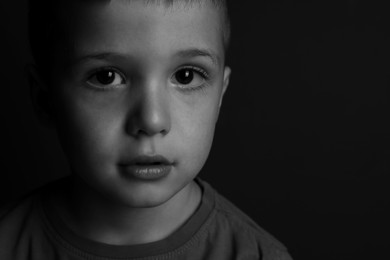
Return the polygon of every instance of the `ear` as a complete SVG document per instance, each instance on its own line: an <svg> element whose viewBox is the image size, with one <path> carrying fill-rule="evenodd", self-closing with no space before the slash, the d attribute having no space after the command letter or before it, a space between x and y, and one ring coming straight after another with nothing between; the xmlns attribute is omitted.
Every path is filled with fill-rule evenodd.
<svg viewBox="0 0 390 260"><path fill-rule="evenodd" d="M30 89L30 95L35 113L39 121L45 126L51 127L53 124L51 115L53 115L50 108L49 93L48 87L45 81L41 77L36 67L32 64L28 64L25 69Z"/></svg>
<svg viewBox="0 0 390 260"><path fill-rule="evenodd" d="M221 106L223 97L226 91L229 84L230 79L231 71L230 67L226 66L224 69L223 82L223 87L219 102L219 109Z"/></svg>

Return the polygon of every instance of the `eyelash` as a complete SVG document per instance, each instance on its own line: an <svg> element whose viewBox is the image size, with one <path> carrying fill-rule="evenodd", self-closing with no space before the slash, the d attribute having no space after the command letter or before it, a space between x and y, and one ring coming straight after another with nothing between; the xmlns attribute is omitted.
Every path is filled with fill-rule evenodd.
<svg viewBox="0 0 390 260"><path fill-rule="evenodd" d="M197 74L201 76L204 80L205 82L202 84L198 86L192 87L184 87L179 84L178 87L183 91L187 92L191 92L200 90L204 90L205 87L208 86L207 80L208 81L210 77L206 70L203 69L199 67L188 65L190 66L185 66L181 67L174 72L173 75L173 76L177 74L176 73L182 70L188 69L193 71Z"/></svg>
<svg viewBox="0 0 390 260"><path fill-rule="evenodd" d="M101 67L94 70L89 73L89 75L86 80L86 82L87 82L97 75L100 72L107 71L111 71L118 74L124 81L124 83L120 85L125 85L127 81L125 76L124 75L121 71L114 67L109 66L107 67ZM92 86L91 84L87 83L88 87L98 91L107 91L115 88L115 86L108 87L100 87Z"/></svg>
<svg viewBox="0 0 390 260"><path fill-rule="evenodd" d="M199 73L200 73L200 75L206 79L210 78L209 77L209 76L206 70L203 69L199 67L193 66L185 66L183 67L182 67L178 70L186 69L190 69L195 71Z"/></svg>

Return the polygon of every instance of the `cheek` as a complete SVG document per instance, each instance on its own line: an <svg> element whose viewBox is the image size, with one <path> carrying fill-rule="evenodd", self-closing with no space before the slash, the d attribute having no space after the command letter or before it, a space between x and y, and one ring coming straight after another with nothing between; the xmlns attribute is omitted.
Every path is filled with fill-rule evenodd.
<svg viewBox="0 0 390 260"><path fill-rule="evenodd" d="M91 106L84 102L76 98L72 99L60 100L58 112L58 126L60 138L65 151L74 170L79 169L82 171L91 170L91 168L107 168L107 164L111 159L115 157L115 150L113 149L118 141L118 131L120 131L120 122L119 117L114 108L104 108L100 109L94 106Z"/></svg>
<svg viewBox="0 0 390 260"><path fill-rule="evenodd" d="M185 161L187 165L199 168L203 165L207 158L211 147L216 123L218 115L218 106L211 100L203 103L196 108L184 109L180 110L180 114L181 121L179 130L181 131L182 135L180 146L181 146L181 150L185 156Z"/></svg>

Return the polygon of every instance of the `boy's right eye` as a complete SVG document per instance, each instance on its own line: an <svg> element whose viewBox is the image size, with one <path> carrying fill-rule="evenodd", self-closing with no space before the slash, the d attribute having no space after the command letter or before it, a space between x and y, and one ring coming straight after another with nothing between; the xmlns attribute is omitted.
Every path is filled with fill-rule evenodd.
<svg viewBox="0 0 390 260"><path fill-rule="evenodd" d="M87 83L93 87L100 89L114 88L119 86L125 84L125 80L123 76L118 72L114 69L110 68L104 68L106 69L101 69L92 74L87 81Z"/></svg>

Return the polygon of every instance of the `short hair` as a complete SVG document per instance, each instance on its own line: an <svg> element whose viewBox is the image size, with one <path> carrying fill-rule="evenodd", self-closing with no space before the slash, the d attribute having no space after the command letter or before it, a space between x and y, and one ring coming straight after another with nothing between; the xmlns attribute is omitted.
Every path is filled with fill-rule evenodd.
<svg viewBox="0 0 390 260"><path fill-rule="evenodd" d="M76 1L76 0L29 0L28 23L29 39L32 56L38 68L46 68L51 59L50 55L56 42L55 42L58 37L55 37L56 30L56 24L58 26L57 7L61 1ZM227 52L230 40L230 20L228 12L227 1L225 0L144 0L146 4L163 4L168 7L172 6L174 3L181 2L187 4L193 4L200 3L204 1L209 1L221 12L222 22L222 37L224 52ZM112 0L78 0L77 1L94 2L100 1L107 2Z"/></svg>

